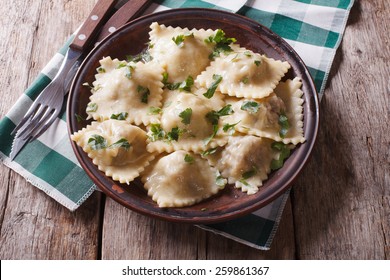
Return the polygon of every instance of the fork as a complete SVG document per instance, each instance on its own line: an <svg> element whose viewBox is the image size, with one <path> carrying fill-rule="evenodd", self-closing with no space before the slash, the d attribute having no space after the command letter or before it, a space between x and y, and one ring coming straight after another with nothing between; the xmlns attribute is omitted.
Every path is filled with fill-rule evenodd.
<svg viewBox="0 0 390 280"><path fill-rule="evenodd" d="M39 95L22 119L14 129L11 134L16 134L16 138L22 139L24 141L31 141L39 137L57 118L61 111L64 101L66 93L67 73L73 68L78 59L92 41L101 26L104 22L104 18L108 16L110 11L118 0L98 0L88 19L84 23L76 35L66 54L63 62L57 74L52 81Z"/></svg>

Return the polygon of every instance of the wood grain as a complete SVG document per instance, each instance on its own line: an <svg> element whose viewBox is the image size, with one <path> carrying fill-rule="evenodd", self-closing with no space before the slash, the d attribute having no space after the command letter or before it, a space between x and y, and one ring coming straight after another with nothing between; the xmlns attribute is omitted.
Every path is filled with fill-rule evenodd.
<svg viewBox="0 0 390 280"><path fill-rule="evenodd" d="M337 52L324 98L321 103L321 124L317 143L310 161L294 185L290 199L287 204L271 249L267 251L257 250L190 225L174 224L152 219L126 209L97 192L73 214L24 180L21 176L1 165L0 170L0 259L274 259L390 259L390 175L389 93L390 45L387 0L368 1L355 1L342 44ZM91 12L96 0L53 1L27 0L23 1L4 1L1 6L0 57L2 68L0 75L1 100L0 105L0 117L4 116L12 105L71 34Z"/></svg>
<svg viewBox="0 0 390 280"><path fill-rule="evenodd" d="M341 48L338 52L331 72L332 80L321 103L322 120L317 144L311 161L301 176L293 193L293 203L295 227L297 242L297 257L303 259L389 259L389 243L390 239L389 220L389 149L390 145L389 122L389 58L388 15L385 11L384 1L359 1L352 9L349 22Z"/></svg>

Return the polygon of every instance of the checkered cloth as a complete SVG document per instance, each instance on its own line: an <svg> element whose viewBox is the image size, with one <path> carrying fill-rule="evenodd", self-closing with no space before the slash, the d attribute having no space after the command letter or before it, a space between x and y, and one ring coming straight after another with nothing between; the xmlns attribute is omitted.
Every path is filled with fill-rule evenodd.
<svg viewBox="0 0 390 280"><path fill-rule="evenodd" d="M147 10L145 14L173 8L196 7L213 8L231 11L251 18L266 26L285 39L297 52L305 62L313 78L320 97L322 96L336 50L340 43L353 0L271 0L236 1L214 0L180 0L176 1L168 0L156 0ZM32 184L72 211L76 209L97 189L78 163L73 153L67 133L65 111L41 137L25 146L13 162L8 157L13 139L10 133L42 90L51 80L58 70L69 44L68 41L61 50L54 56L32 84L0 122L0 158L3 163L17 172ZM269 249L289 193L287 192L267 206L253 213L241 218L227 222L201 227L259 249Z"/></svg>

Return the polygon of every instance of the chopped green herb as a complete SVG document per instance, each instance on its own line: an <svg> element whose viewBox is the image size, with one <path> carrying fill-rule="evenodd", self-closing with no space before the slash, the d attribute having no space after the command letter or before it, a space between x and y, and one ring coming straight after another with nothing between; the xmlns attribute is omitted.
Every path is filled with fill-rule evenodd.
<svg viewBox="0 0 390 280"><path fill-rule="evenodd" d="M168 85L168 74L169 73L165 72L161 75L163 75L163 79L162 82L164 85L164 86Z"/></svg>
<svg viewBox="0 0 390 280"><path fill-rule="evenodd" d="M154 106L150 107L149 106L148 113L150 115L157 115L161 113L162 111L162 109L158 107L152 107Z"/></svg>
<svg viewBox="0 0 390 280"><path fill-rule="evenodd" d="M192 32L191 34L183 35L185 34L179 35L177 36L172 38L172 39L178 47L182 47L185 39L190 37L194 37L194 35Z"/></svg>
<svg viewBox="0 0 390 280"><path fill-rule="evenodd" d="M187 79L180 84L178 89L184 91L191 92L191 87L193 86L194 82L194 80L192 76L188 76Z"/></svg>
<svg viewBox="0 0 390 280"><path fill-rule="evenodd" d="M98 105L95 103L88 103L86 110L86 112L96 112L98 108Z"/></svg>
<svg viewBox="0 0 390 280"><path fill-rule="evenodd" d="M99 135L95 134L90 138L88 140L88 144L91 148L93 150L98 150L102 149L107 148L107 140L103 137Z"/></svg>
<svg viewBox="0 0 390 280"><path fill-rule="evenodd" d="M211 148L201 153L202 156L207 156L213 154L217 151L217 147L213 148Z"/></svg>
<svg viewBox="0 0 390 280"><path fill-rule="evenodd" d="M218 125L213 125L213 132L209 137L205 139L205 145L208 145L216 135L218 131L219 127L218 129Z"/></svg>
<svg viewBox="0 0 390 280"><path fill-rule="evenodd" d="M258 102L252 101L244 101L241 106L240 109L246 111L251 114L253 114L257 113L260 107L260 104Z"/></svg>
<svg viewBox="0 0 390 280"><path fill-rule="evenodd" d="M195 159L189 154L186 154L184 158L184 160L185 162L190 164L194 163Z"/></svg>
<svg viewBox="0 0 390 280"><path fill-rule="evenodd" d="M249 78L248 77L244 77L241 81L242 83L247 84L249 83Z"/></svg>
<svg viewBox="0 0 390 280"><path fill-rule="evenodd" d="M100 73L105 73L106 72L105 67L104 69L101 65L98 69L97 67L97 72Z"/></svg>
<svg viewBox="0 0 390 280"><path fill-rule="evenodd" d="M147 104L148 102L148 98L150 94L150 92L148 88L138 85L137 88L138 93L142 94L141 95L141 101L142 103L146 103Z"/></svg>
<svg viewBox="0 0 390 280"><path fill-rule="evenodd" d="M147 48L140 53L136 55L128 55L126 56L126 60L129 62L141 62L139 61L146 63L146 62L150 62L153 58L150 54L149 49L150 49L154 46L152 44L148 44L148 48Z"/></svg>
<svg viewBox="0 0 390 280"><path fill-rule="evenodd" d="M112 114L110 117L110 119L123 120L125 120L127 118L128 114L127 112L123 112L116 114Z"/></svg>
<svg viewBox="0 0 390 280"><path fill-rule="evenodd" d="M191 120L192 113L192 109L190 108L186 108L186 109L182 111L179 115L180 118L182 118L182 123L187 125L190 124Z"/></svg>
<svg viewBox="0 0 390 280"><path fill-rule="evenodd" d="M218 29L215 34L214 36L211 36L205 39L206 44L207 43L214 43L216 44L213 51L208 58L213 59L221 54L219 53L224 53L226 54L233 51L231 47L229 45L232 43L236 42L236 38L227 38L223 30L219 29Z"/></svg>
<svg viewBox="0 0 390 280"><path fill-rule="evenodd" d="M160 124L151 124L150 127L150 135L148 135L151 141L153 142L159 140L163 140L165 136L165 133L163 129L162 129Z"/></svg>
<svg viewBox="0 0 390 280"><path fill-rule="evenodd" d="M118 64L117 69L125 67L129 64L128 63L124 61L122 61Z"/></svg>
<svg viewBox="0 0 390 280"><path fill-rule="evenodd" d="M78 123L83 121L86 119L84 118L80 115L76 113L75 112L75 116Z"/></svg>
<svg viewBox="0 0 390 280"><path fill-rule="evenodd" d="M121 139L114 143L109 146L109 148L123 148L127 151L128 151L131 145L130 144L127 139L123 138L121 138Z"/></svg>
<svg viewBox="0 0 390 280"><path fill-rule="evenodd" d="M217 125L220 117L223 116L229 115L235 112L233 110L231 107L233 105L229 104L222 108L217 112L213 110L207 113L205 117L211 124L216 125Z"/></svg>
<svg viewBox="0 0 390 280"><path fill-rule="evenodd" d="M214 80L210 87L207 89L206 93L202 94L207 98L210 99L214 94L219 84L222 80L222 76L220 75L214 74L213 76L213 80Z"/></svg>
<svg viewBox="0 0 390 280"><path fill-rule="evenodd" d="M231 124L227 124L229 123L224 124L223 129L224 132L228 132L228 131L233 129L234 131L235 126L241 121L236 122L238 123Z"/></svg>
<svg viewBox="0 0 390 280"><path fill-rule="evenodd" d="M287 116L283 113L282 112L279 116L278 122L280 126L279 136L282 138L284 138L287 134L290 127Z"/></svg>
<svg viewBox="0 0 390 280"><path fill-rule="evenodd" d="M216 178L216 185L220 187L224 187L226 184L227 180L221 176L222 175L218 172L217 171Z"/></svg>
<svg viewBox="0 0 390 280"><path fill-rule="evenodd" d="M284 160L290 156L290 148L285 144L281 142L273 142L271 145L272 148L278 151L280 151L279 157L277 160L275 159L272 160L271 165L271 170L275 170L279 169L283 166L284 162Z"/></svg>
<svg viewBox="0 0 390 280"><path fill-rule="evenodd" d="M248 57L251 57L252 56L252 52L248 50L244 52L244 55Z"/></svg>
<svg viewBox="0 0 390 280"><path fill-rule="evenodd" d="M194 80L192 76L188 76L186 80L182 82L174 83L168 83L168 82L164 85L170 90L177 90L177 89L181 91L191 92L191 87L193 86L194 82Z"/></svg>
<svg viewBox="0 0 390 280"><path fill-rule="evenodd" d="M126 78L131 79L133 70L134 70L134 66L130 65L126 65L128 66L125 68L125 74Z"/></svg>
<svg viewBox="0 0 390 280"><path fill-rule="evenodd" d="M254 64L257 66L260 66L261 65L261 61L259 60L254 60Z"/></svg>
<svg viewBox="0 0 390 280"><path fill-rule="evenodd" d="M251 178L252 177L257 174L257 170L254 166L253 168L243 173L241 179L238 181L247 186L249 186L249 182L248 184L247 179Z"/></svg>
<svg viewBox="0 0 390 280"><path fill-rule="evenodd" d="M179 137L181 133L181 130L177 127L173 127L175 128L172 128L170 132L167 133L167 140L170 141L178 141Z"/></svg>

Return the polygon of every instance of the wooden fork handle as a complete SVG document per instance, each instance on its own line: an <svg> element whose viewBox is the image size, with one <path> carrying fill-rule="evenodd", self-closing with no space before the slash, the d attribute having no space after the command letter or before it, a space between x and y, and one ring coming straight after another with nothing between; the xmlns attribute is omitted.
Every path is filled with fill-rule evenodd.
<svg viewBox="0 0 390 280"><path fill-rule="evenodd" d="M96 41L99 42L117 29L121 27L128 22L140 16L143 11L150 5L151 0L130 0L122 6L118 10L106 23L103 27Z"/></svg>
<svg viewBox="0 0 390 280"><path fill-rule="evenodd" d="M117 1L118 0L98 0L90 14L86 20L82 25L78 32L77 32L73 41L70 45L70 47L77 50L82 51L86 50L91 44L94 40L98 33L100 29L106 21L112 10Z"/></svg>

